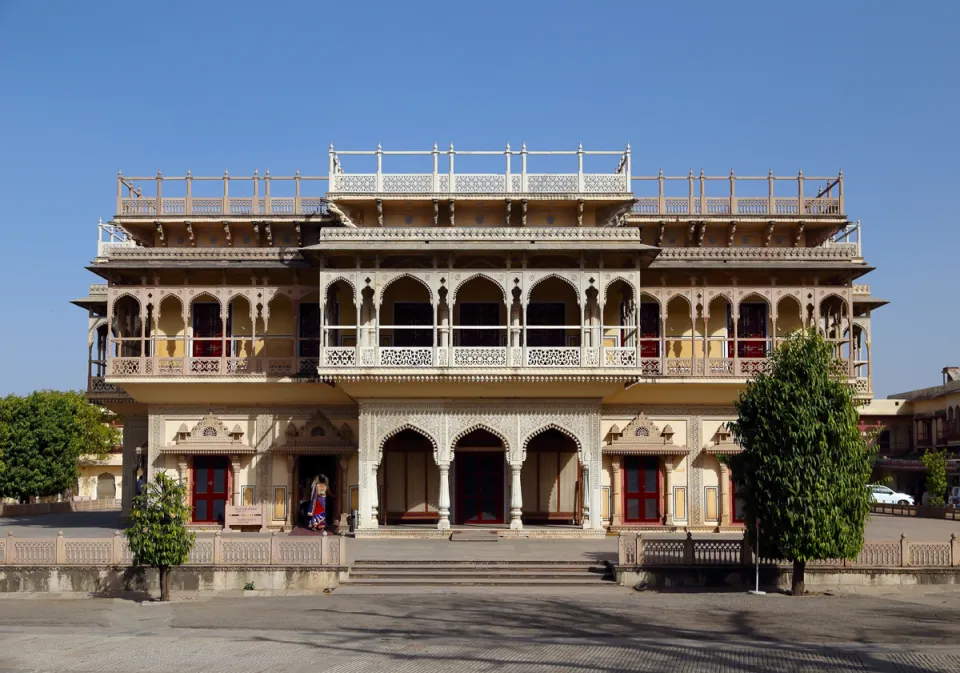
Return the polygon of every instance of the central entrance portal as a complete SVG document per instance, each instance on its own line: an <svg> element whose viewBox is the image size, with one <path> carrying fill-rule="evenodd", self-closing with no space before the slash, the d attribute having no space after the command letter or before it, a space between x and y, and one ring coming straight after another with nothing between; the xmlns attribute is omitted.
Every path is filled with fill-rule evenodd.
<svg viewBox="0 0 960 673"><path fill-rule="evenodd" d="M456 453L456 475L457 511L456 524L504 524L504 451L463 451Z"/></svg>

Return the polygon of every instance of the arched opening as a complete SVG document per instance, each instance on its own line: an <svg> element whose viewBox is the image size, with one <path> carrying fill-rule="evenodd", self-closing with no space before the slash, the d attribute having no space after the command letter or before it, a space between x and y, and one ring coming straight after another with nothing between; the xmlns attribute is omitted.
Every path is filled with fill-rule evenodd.
<svg viewBox="0 0 960 673"><path fill-rule="evenodd" d="M870 371L869 353L866 341L866 332L861 326L855 324L853 327L853 346L854 376L858 378L869 378Z"/></svg>
<svg viewBox="0 0 960 673"><path fill-rule="evenodd" d="M93 377L104 377L106 373L108 330L108 325L104 322L97 326L95 329L94 339L90 346L89 365L89 375Z"/></svg>
<svg viewBox="0 0 960 673"><path fill-rule="evenodd" d="M788 339L803 331L804 327L801 304L795 297L789 296L782 297L777 305L777 318L775 335L778 341Z"/></svg>
<svg viewBox="0 0 960 673"><path fill-rule="evenodd" d="M342 348L353 348L358 345L357 340L358 317L355 296L353 289L349 284L342 280L338 280L327 287L324 303L324 334L322 338L325 347L333 349Z"/></svg>
<svg viewBox="0 0 960 673"><path fill-rule="evenodd" d="M771 318L768 301L760 295L752 294L740 301L736 325L734 327L732 314L728 320L728 330L733 331L736 338L736 357L743 359L757 359L766 358L769 352L769 336L772 331L770 322ZM732 351L729 357L733 357Z"/></svg>
<svg viewBox="0 0 960 673"><path fill-rule="evenodd" d="M433 332L434 320L433 309L429 291L423 283L411 277L401 277L391 283L384 291L379 308L378 331L378 345L381 349L388 348L431 348L434 343Z"/></svg>
<svg viewBox="0 0 960 673"><path fill-rule="evenodd" d="M638 334L637 327L637 306L633 288L623 280L616 280L608 286L603 309L601 330L604 353L604 364L610 366L635 366Z"/></svg>
<svg viewBox="0 0 960 673"><path fill-rule="evenodd" d="M105 472L98 475L96 489L96 496L97 500L112 500L116 499L116 477L111 473Z"/></svg>
<svg viewBox="0 0 960 673"><path fill-rule="evenodd" d="M181 299L175 295L168 295L161 300L156 318L157 325L156 336L157 357L161 359L179 359L185 356L186 325L183 314L183 305ZM161 365L160 370L165 368Z"/></svg>
<svg viewBox="0 0 960 673"><path fill-rule="evenodd" d="M415 430L405 428L384 443L381 467L378 472L378 480L381 491L379 517L382 523L386 524L435 522L439 520L439 471L433 457L433 445L427 437Z"/></svg>
<svg viewBox="0 0 960 673"><path fill-rule="evenodd" d="M191 355L194 360L192 364L194 370L198 372L202 370L203 365L195 360L218 358L223 357L225 339L224 324L220 301L208 293L202 293L193 300L190 307L192 332L191 337Z"/></svg>
<svg viewBox="0 0 960 673"><path fill-rule="evenodd" d="M823 300L820 307L819 328L826 341L832 346L835 358L839 360L849 358L848 308L846 302L836 295L832 295Z"/></svg>
<svg viewBox="0 0 960 673"><path fill-rule="evenodd" d="M141 307L139 301L131 296L125 295L113 304L113 314L111 324L111 335L113 343L113 357L139 357L144 354L144 339L149 336L141 317Z"/></svg>
<svg viewBox="0 0 960 673"><path fill-rule="evenodd" d="M278 294L268 301L268 313L266 323L264 351L268 358L294 358L294 334L293 303L291 298L285 294Z"/></svg>
<svg viewBox="0 0 960 673"><path fill-rule="evenodd" d="M522 507L524 523L548 523L575 524L580 522L582 514L581 472L576 442L561 431L552 428L543 430L527 443L526 458L521 469Z"/></svg>
<svg viewBox="0 0 960 673"><path fill-rule="evenodd" d="M491 525L504 523L506 507L505 446L499 437L484 429L477 429L459 439L455 446L452 466L454 482L454 505L452 515L455 523L463 525Z"/></svg>
<svg viewBox="0 0 960 673"><path fill-rule="evenodd" d="M227 355L232 358L251 358L255 356L254 347L254 322L251 316L250 302L245 296L236 296L228 302L227 331L229 339Z"/></svg>
<svg viewBox="0 0 960 673"><path fill-rule="evenodd" d="M532 288L526 309L524 330L526 349L526 365L536 367L560 367L580 365L581 328L580 313L576 290L568 283L556 277L549 277Z"/></svg>
<svg viewBox="0 0 960 673"><path fill-rule="evenodd" d="M675 296L667 302L667 314L664 326L664 348L667 359L667 375L678 376L688 376L692 374L694 350L694 323L691 306L688 300L682 296Z"/></svg>
<svg viewBox="0 0 960 673"><path fill-rule="evenodd" d="M708 371L711 376L733 375L732 354L733 341L729 326L731 307L729 300L724 296L716 296L708 303L708 314L706 320L707 357L709 362Z"/></svg>
<svg viewBox="0 0 960 673"><path fill-rule="evenodd" d="M478 275L457 288L452 317L453 325L453 365L458 366L506 366L507 326L507 308L504 302L502 289L490 279Z"/></svg>

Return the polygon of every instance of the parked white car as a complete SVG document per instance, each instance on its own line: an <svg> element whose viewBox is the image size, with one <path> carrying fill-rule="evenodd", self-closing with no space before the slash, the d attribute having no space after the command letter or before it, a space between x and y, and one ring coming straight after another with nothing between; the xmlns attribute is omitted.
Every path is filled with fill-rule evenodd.
<svg viewBox="0 0 960 673"><path fill-rule="evenodd" d="M887 504L914 505L914 498L908 494L897 492L888 487L880 485L870 485L871 496L874 503Z"/></svg>

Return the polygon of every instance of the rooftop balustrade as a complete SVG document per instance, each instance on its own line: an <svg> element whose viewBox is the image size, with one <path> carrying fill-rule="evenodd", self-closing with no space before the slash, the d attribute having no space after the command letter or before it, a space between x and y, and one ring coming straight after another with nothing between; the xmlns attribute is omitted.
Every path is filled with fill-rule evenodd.
<svg viewBox="0 0 960 673"><path fill-rule="evenodd" d="M727 218L731 216L746 217L844 217L843 171L836 176L828 177L805 176L801 170L796 176L775 176L772 171L764 177L738 176L732 170L727 176L708 176L702 172L696 177L692 171L686 176L666 176L661 172L656 176L636 176L631 179L636 199L629 217L636 219L673 217ZM756 191L756 184L767 182L766 194L758 195L738 194L738 188ZM711 184L723 184L725 193L721 195L707 195ZM682 193L666 194L675 191L674 186L679 186ZM778 183L789 185L778 188Z"/></svg>
<svg viewBox="0 0 960 673"><path fill-rule="evenodd" d="M603 151L583 150L582 145L571 151L528 151L524 143L519 151L511 149L509 143L503 151L456 151L452 143L447 151L440 151L435 143L432 150L418 151L392 151L384 149L335 151L331 144L329 154L329 196L357 196L379 194L396 194L416 196L510 195L571 194L630 197L630 149L628 144L625 151ZM503 156L505 170L501 173L456 173L455 166L457 156L468 157ZM528 157L577 157L576 172L560 173L528 173ZM419 173L383 173L384 157L432 157L432 171ZM376 159L376 172L362 173L346 172L342 159L349 156L370 156ZM604 173L584 172L584 158L594 156L618 157L614 169ZM441 172L440 157L446 160L447 170ZM512 161L519 156L519 171Z"/></svg>

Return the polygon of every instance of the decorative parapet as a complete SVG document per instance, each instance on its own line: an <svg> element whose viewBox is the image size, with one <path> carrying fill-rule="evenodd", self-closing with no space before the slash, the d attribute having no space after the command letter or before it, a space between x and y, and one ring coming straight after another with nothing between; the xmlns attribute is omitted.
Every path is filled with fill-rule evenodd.
<svg viewBox="0 0 960 673"><path fill-rule="evenodd" d="M105 258L109 260L119 260L156 261L171 260L183 261L196 260L254 261L275 261L286 262L303 259L297 247L272 247L228 248L224 247L208 248L178 247L126 247L112 249Z"/></svg>
<svg viewBox="0 0 960 673"><path fill-rule="evenodd" d="M528 151L525 144L517 151L511 149L509 143L503 151L457 151L452 144L442 153L434 143L433 149L425 151L385 151L378 145L377 150L335 151L332 144L329 151L329 197L333 199L344 198L369 198L375 195L387 197L401 195L408 198L443 198L447 199L489 197L509 198L513 195L522 198L624 198L631 198L630 161L629 144L625 151L584 151L581 144L575 151ZM502 155L505 168L503 173L456 173L454 159L472 155ZM546 155L577 157L576 173L531 173L527 171L528 158ZM383 173L383 159L399 155L427 157L432 158L432 171L421 173ZM584 173L584 157L604 155L618 158L615 169L608 173ZM363 155L376 159L376 173L353 173L345 171L344 157ZM514 158L519 158L519 171L513 163ZM445 165L441 171L441 156Z"/></svg>
<svg viewBox="0 0 960 673"><path fill-rule="evenodd" d="M853 295L870 296L870 284L853 284L852 289Z"/></svg>
<svg viewBox="0 0 960 673"><path fill-rule="evenodd" d="M591 241L604 240L622 241L627 240L639 241L641 234L634 228L566 227L531 227L527 228L507 227L471 227L463 228L444 227L372 228L325 228L320 233L320 240L351 241L385 241L408 240L451 241L477 241L523 239L548 241L555 240L570 241L587 240Z"/></svg>
<svg viewBox="0 0 960 673"><path fill-rule="evenodd" d="M753 564L756 559L746 537L739 540L721 539L693 539L690 533L683 539L649 539L638 533L620 532L618 548L618 565L638 567L665 566L725 565L736 566ZM947 541L933 542L912 542L902 535L899 541L865 543L855 559L830 559L807 562L811 566L863 568L917 567L921 568L960 567L960 541L954 533ZM760 557L759 562L764 565L779 565L787 561Z"/></svg>
<svg viewBox="0 0 960 673"><path fill-rule="evenodd" d="M303 538L290 538L278 536L243 538L225 538L218 532L211 537L198 537L188 556L187 565L238 566L323 566L342 567L347 565L346 539L336 534ZM60 565L83 566L132 566L134 559L125 539L118 530L112 538L92 539L66 539L61 531L54 537L21 539L10 532L0 539L0 566L49 566Z"/></svg>
<svg viewBox="0 0 960 673"><path fill-rule="evenodd" d="M708 260L775 261L847 261L859 259L860 255L857 243L834 243L830 245L814 247L792 247L788 248L764 247L749 248L711 247L670 247L662 248L656 261L701 261Z"/></svg>

